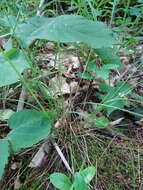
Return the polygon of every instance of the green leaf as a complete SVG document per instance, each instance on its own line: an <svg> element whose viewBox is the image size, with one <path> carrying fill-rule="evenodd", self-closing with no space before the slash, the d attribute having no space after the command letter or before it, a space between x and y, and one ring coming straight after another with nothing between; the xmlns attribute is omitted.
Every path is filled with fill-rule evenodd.
<svg viewBox="0 0 143 190"><path fill-rule="evenodd" d="M14 113L10 118L8 121L8 123L11 129L13 129L7 136L12 145L13 150L16 151L20 149L20 148L24 148L32 146L34 144L35 144L46 137L50 134L51 125L49 120L45 116L42 112L34 110L22 110L22 111Z"/></svg>
<svg viewBox="0 0 143 190"><path fill-rule="evenodd" d="M35 110L26 109L19 112L15 112L10 118L9 117L8 124L11 129L15 129L19 127L23 127L23 126L25 127L34 126L35 123L41 122L43 118L45 118L44 114L43 113L43 112Z"/></svg>
<svg viewBox="0 0 143 190"><path fill-rule="evenodd" d="M104 67L100 67L96 65L95 64L95 60L93 60L89 62L87 66L87 70L88 69L94 72L99 76L105 79L109 77L109 71L105 69L102 68Z"/></svg>
<svg viewBox="0 0 143 190"><path fill-rule="evenodd" d="M17 22L17 20L15 16L10 15L3 18L0 18L0 25L4 27L8 27L14 29L14 27Z"/></svg>
<svg viewBox="0 0 143 190"><path fill-rule="evenodd" d="M85 72L81 73L77 73L76 76L78 76L82 78L83 79L93 80L94 78L92 74Z"/></svg>
<svg viewBox="0 0 143 190"><path fill-rule="evenodd" d="M85 182L84 178L80 173L76 173L75 176L73 186L74 186L74 190L88 190L88 186Z"/></svg>
<svg viewBox="0 0 143 190"><path fill-rule="evenodd" d="M118 97L114 99L112 100L114 101L106 102L105 101L105 106L104 106L107 111L108 115L109 115L114 111L118 109L120 109L124 108L125 102L126 102L124 98L120 98L119 100L117 99Z"/></svg>
<svg viewBox="0 0 143 190"><path fill-rule="evenodd" d="M115 69L119 68L119 65L115 64L105 64L107 65L103 65L102 68L103 69L110 70L111 69Z"/></svg>
<svg viewBox="0 0 143 190"><path fill-rule="evenodd" d="M143 12L142 8L139 8L135 6L134 7L130 7L130 14L131 16L135 16L140 17L143 13Z"/></svg>
<svg viewBox="0 0 143 190"><path fill-rule="evenodd" d="M116 51L114 49L110 48L103 48L101 49L95 49L95 51L104 62L104 63L108 64L112 64L116 65L117 68L122 67L124 66L122 65L120 59L119 60L119 56L116 55Z"/></svg>
<svg viewBox="0 0 143 190"><path fill-rule="evenodd" d="M4 55L1 54L0 57L0 87L12 84L18 81L19 80L19 76L15 71L13 68L14 67L19 73L20 74L22 73L24 69L29 68L29 65L21 51L17 49L14 48L8 51L9 52L4 53ZM11 63L11 64L7 61L8 58ZM13 67L12 66L13 64Z"/></svg>
<svg viewBox="0 0 143 190"><path fill-rule="evenodd" d="M92 167L89 167L81 171L80 172L80 173L84 178L86 184L89 184L91 180L92 180L95 175L96 171L96 168L91 166Z"/></svg>
<svg viewBox="0 0 143 190"><path fill-rule="evenodd" d="M95 120L94 121L94 126L97 128L108 128L109 126L109 121L105 116L101 116L103 117L100 117Z"/></svg>
<svg viewBox="0 0 143 190"><path fill-rule="evenodd" d="M129 85L125 82L119 82L116 87L116 89L117 93L121 96L125 95L131 92L131 86Z"/></svg>
<svg viewBox="0 0 143 190"><path fill-rule="evenodd" d="M97 69L96 72L97 75L105 79L107 79L109 76L109 71L107 70L102 69L102 66L101 69Z"/></svg>
<svg viewBox="0 0 143 190"><path fill-rule="evenodd" d="M2 178L5 167L8 162L9 152L9 145L7 140L4 140L0 139L0 180Z"/></svg>
<svg viewBox="0 0 143 190"><path fill-rule="evenodd" d="M100 68L96 65L96 61L94 60L91 61L89 61L89 63L87 65L87 69L92 70L90 71L96 72L98 68L99 69Z"/></svg>
<svg viewBox="0 0 143 190"><path fill-rule="evenodd" d="M108 29L104 23L96 21L88 20L85 18L81 16L77 15L63 15L54 18L40 17L33 17L28 20L25 24L21 24L16 28L15 33L15 37L19 39L23 44L26 48L30 45L33 40L38 39L44 39L59 42L65 42L63 43L72 42L82 42L87 44L93 48L97 48L110 47L117 42L114 38L112 31Z"/></svg>
<svg viewBox="0 0 143 190"><path fill-rule="evenodd" d="M69 178L65 175L61 173L54 173L50 175L50 180L53 185L57 188L63 190L70 190L70 189L72 185L72 184Z"/></svg>
<svg viewBox="0 0 143 190"><path fill-rule="evenodd" d="M102 104L104 104L104 106L108 113L108 115L114 111L115 110L123 108L125 103L126 103L126 98L125 100L124 96L131 92L131 87L127 84L124 82L119 82L116 87L112 87L108 85L107 85L104 83L102 83L99 85L100 89L106 91L107 93L103 95L99 95L102 100Z"/></svg>
<svg viewBox="0 0 143 190"><path fill-rule="evenodd" d="M111 89L113 88L105 83L101 83L100 82L99 87L102 91L106 91L107 92Z"/></svg>

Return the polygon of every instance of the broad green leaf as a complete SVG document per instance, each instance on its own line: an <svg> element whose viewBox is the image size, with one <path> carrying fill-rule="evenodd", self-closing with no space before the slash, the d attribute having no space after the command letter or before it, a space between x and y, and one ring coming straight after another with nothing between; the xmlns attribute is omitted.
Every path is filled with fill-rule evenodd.
<svg viewBox="0 0 143 190"><path fill-rule="evenodd" d="M122 67L124 66L121 64L121 62L119 58L120 57L116 55L116 51L114 49L110 48L103 48L101 49L95 49L96 54L98 54L100 58L105 62L103 63L110 64L115 64L117 68Z"/></svg>
<svg viewBox="0 0 143 190"><path fill-rule="evenodd" d="M88 186L85 182L84 178L81 174L77 172L75 175L73 186L74 186L74 190L88 190Z"/></svg>
<svg viewBox="0 0 143 190"><path fill-rule="evenodd" d="M116 69L120 66L116 64L106 64L101 67L97 66L95 63L95 60L91 61L90 61L87 66L87 70L88 69L94 72L98 72L96 71L100 68L100 70L105 70Z"/></svg>
<svg viewBox="0 0 143 190"><path fill-rule="evenodd" d="M15 25L17 21L16 22L16 17L11 15L5 17L4 18L0 18L0 25L4 27L14 28Z"/></svg>
<svg viewBox="0 0 143 190"><path fill-rule="evenodd" d="M140 17L143 13L143 9L141 8L139 8L135 6L131 7L130 8L130 15Z"/></svg>
<svg viewBox="0 0 143 190"><path fill-rule="evenodd" d="M61 173L54 173L50 175L50 180L53 185L57 188L61 190L70 190L71 186L72 186L72 184L69 178L65 175Z"/></svg>
<svg viewBox="0 0 143 190"><path fill-rule="evenodd" d="M21 51L17 49L12 49L7 52L3 54L5 55L0 54L0 87L12 84L18 81L19 80L19 76L14 69L15 68L19 73L20 74L22 73L24 69L29 68L29 65ZM11 64L9 63L7 59L9 59L11 63Z"/></svg>
<svg viewBox="0 0 143 190"><path fill-rule="evenodd" d="M41 112L34 110L22 110L22 111L15 113L14 113L8 121L9 127L13 129L12 130L7 136L8 140L11 142L13 150L16 151L20 149L20 148L24 148L32 146L34 144L35 144L46 137L50 134L51 124L50 122L45 115Z"/></svg>
<svg viewBox="0 0 143 190"><path fill-rule="evenodd" d="M110 47L117 42L114 38L112 31L108 29L104 23L96 21L88 20L85 18L81 16L77 15L63 15L54 18L40 17L33 17L29 19L26 23L18 25L15 32L15 37L20 40L25 47L29 46L33 40L38 39L42 39L54 41L67 43L68 42L82 42L87 44L93 48L97 48Z"/></svg>
<svg viewBox="0 0 143 190"><path fill-rule="evenodd" d="M102 116L100 117L95 120L94 121L94 126L97 128L105 128L109 127L109 120L104 116Z"/></svg>
<svg viewBox="0 0 143 190"><path fill-rule="evenodd" d="M91 167L93 166L89 167L81 171L80 173L84 178L86 184L89 184L91 180L92 180L95 175L96 171L95 167Z"/></svg>
<svg viewBox="0 0 143 190"><path fill-rule="evenodd" d="M26 109L19 112L15 112L10 118L9 117L8 124L11 129L15 129L19 127L24 127L22 126L26 127L33 126L35 125L35 123L41 122L43 118L45 118L44 114L43 113L43 112L35 110Z"/></svg>
<svg viewBox="0 0 143 190"><path fill-rule="evenodd" d="M76 76L78 76L82 78L83 79L93 80L94 78L92 74L85 72L81 73L77 73Z"/></svg>
<svg viewBox="0 0 143 190"><path fill-rule="evenodd" d="M0 180L2 178L6 164L8 163L9 151L9 145L7 141L5 140L0 139Z"/></svg>

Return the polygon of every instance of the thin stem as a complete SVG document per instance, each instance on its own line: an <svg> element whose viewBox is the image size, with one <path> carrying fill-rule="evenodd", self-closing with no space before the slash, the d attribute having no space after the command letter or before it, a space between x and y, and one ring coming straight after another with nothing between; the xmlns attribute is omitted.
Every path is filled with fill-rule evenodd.
<svg viewBox="0 0 143 190"><path fill-rule="evenodd" d="M109 26L110 24L110 28L112 25L115 13L115 11L117 4L117 0L114 0L112 10L110 22Z"/></svg>
<svg viewBox="0 0 143 190"><path fill-rule="evenodd" d="M128 11L131 0L128 0L127 3L124 14L123 21L125 21Z"/></svg>

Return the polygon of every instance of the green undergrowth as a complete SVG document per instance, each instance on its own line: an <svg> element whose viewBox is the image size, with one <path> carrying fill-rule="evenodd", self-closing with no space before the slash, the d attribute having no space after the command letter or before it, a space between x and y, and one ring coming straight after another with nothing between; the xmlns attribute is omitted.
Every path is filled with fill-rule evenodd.
<svg viewBox="0 0 143 190"><path fill-rule="evenodd" d="M91 184L93 189L104 188L110 190L117 188L117 190L130 188L131 189L137 189L140 184L141 184L141 180L143 175L138 157L142 157L142 153L139 153L135 142L127 139L123 141L119 139L113 138L113 139L102 137L92 132L87 135L79 136L72 136L66 135L67 139L64 140L65 143L61 142L61 148L64 146L66 157L69 162L71 167L72 167L77 171L88 166L93 165L97 168L97 173L93 180ZM49 172L46 171L46 167L51 165L49 164L43 168L37 170L33 169L28 169L27 167L29 160L27 154L23 158L20 171L18 171L20 176L21 185L22 185L21 190L29 189L34 190L38 189L40 190L44 190L47 184L49 184L49 180L47 180L47 176L53 171L61 172L71 176L70 174L66 172L66 168L63 166L58 157L54 161L52 167ZM7 178L7 186L5 183L5 189L10 190L12 189L13 180L9 181ZM54 190L53 186L49 185L50 190ZM52 159L55 154L51 155ZM46 180L46 183L43 182Z"/></svg>
<svg viewBox="0 0 143 190"><path fill-rule="evenodd" d="M112 190L141 189L143 185L141 179L143 178L142 167L142 133L142 103L143 105L142 83L138 80L134 81L131 79L142 77L141 71L143 67L143 60L141 56L142 52L138 53L137 48L142 42L143 38L141 34L142 29L139 29L142 24L143 6L143 1L139 0L137 2L133 1L108 0L104 1L79 0L63 1L56 0L46 1L43 6L38 8L39 1L28 0L18 1L20 0L8 1L2 0L0 4L0 96L0 125L5 128L0 131L0 164L1 190L11 190L15 188L19 185L21 190L46 190L47 188L51 190L59 189L64 190L88 190L103 189ZM34 169L27 167L46 137L52 145L51 152L46 155L42 166ZM25 87L27 92L24 102L24 109L17 110L20 95L22 87ZM72 82L76 82L76 92L63 92L63 84L68 86ZM53 145L56 142L68 163L70 167L70 171L62 159L60 154ZM79 63L78 68L73 68L69 59L66 64L60 60L67 57L74 58L72 61L74 65L78 59ZM128 58L127 63L122 64L121 58ZM37 11L41 11L42 16L36 16ZM129 65L134 66L129 70ZM72 69L68 72L71 65ZM126 70L130 72L125 74Z"/></svg>
<svg viewBox="0 0 143 190"><path fill-rule="evenodd" d="M75 143L69 144L70 149L72 150L72 154L73 166L76 166L80 168L83 163L88 165L93 164L96 166L97 170L97 175L94 179L92 184L94 189L101 187L106 189L111 190L116 188L117 190L131 188L129 189L134 189L138 188L139 183L141 183L141 177L143 174L141 170L140 169L140 164L138 158L138 153L136 147L136 142L126 141L122 141L115 139L108 139L103 138L101 141L101 136L99 136L100 140L99 142L97 135L93 133L92 132L90 137L90 134L82 137L76 137L76 139ZM139 153L141 158L142 156L142 152L141 154ZM76 150L73 148L76 147ZM76 143L77 141L78 145Z"/></svg>

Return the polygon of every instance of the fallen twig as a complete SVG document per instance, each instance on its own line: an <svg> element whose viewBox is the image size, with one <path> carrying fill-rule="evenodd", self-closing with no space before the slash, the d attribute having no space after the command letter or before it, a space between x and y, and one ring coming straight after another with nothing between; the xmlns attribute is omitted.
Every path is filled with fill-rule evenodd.
<svg viewBox="0 0 143 190"><path fill-rule="evenodd" d="M74 174L73 170L71 169L65 157L57 144L54 142L53 145L58 153L65 166L71 173L72 174Z"/></svg>
<svg viewBox="0 0 143 190"><path fill-rule="evenodd" d="M23 83L22 88L19 99L17 107L17 112L23 110L25 98L26 98L26 88L24 84ZM25 70L23 75L26 79L28 76L28 72L29 71Z"/></svg>
<svg viewBox="0 0 143 190"><path fill-rule="evenodd" d="M46 0L40 0L39 8L38 8L37 12L37 16L40 16L41 14L41 10L40 10L43 5L45 1Z"/></svg>

